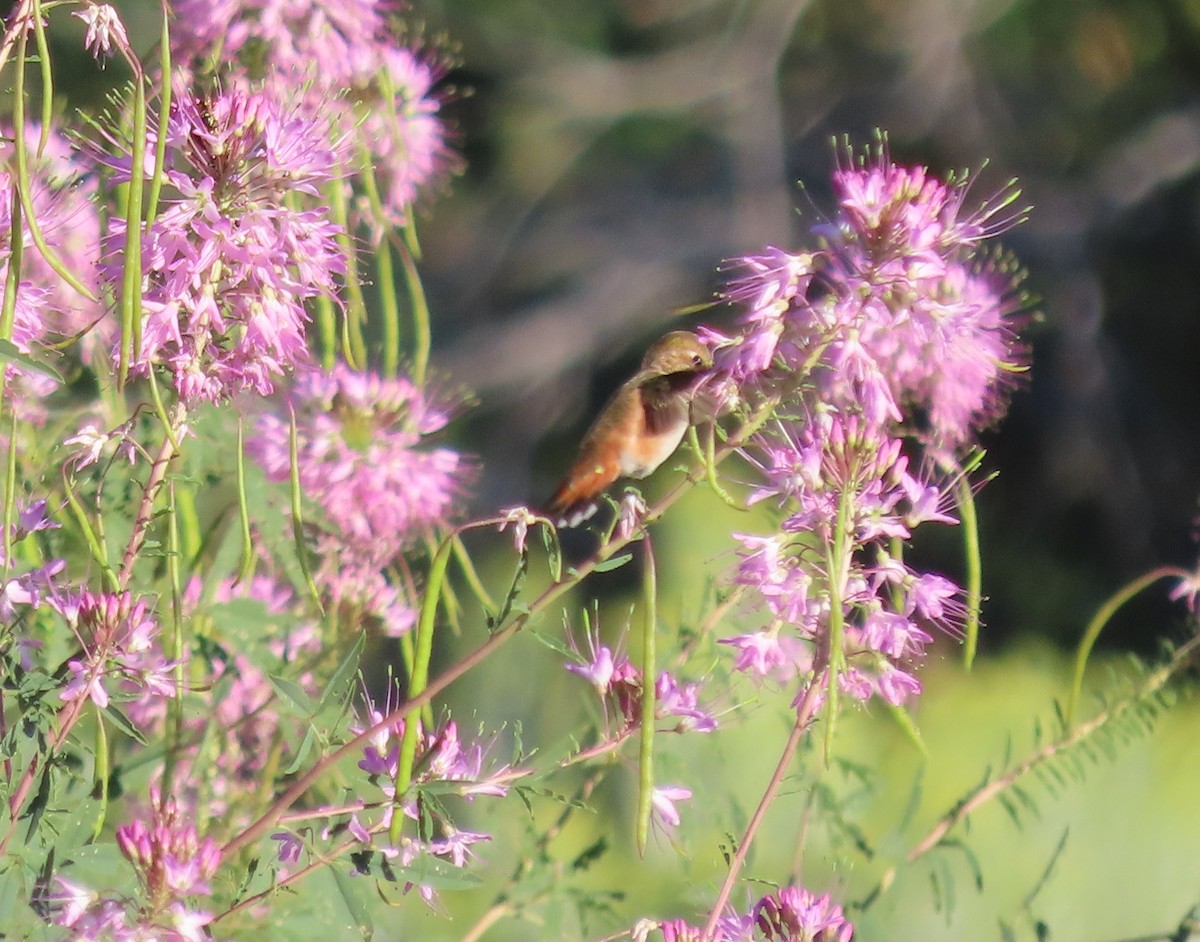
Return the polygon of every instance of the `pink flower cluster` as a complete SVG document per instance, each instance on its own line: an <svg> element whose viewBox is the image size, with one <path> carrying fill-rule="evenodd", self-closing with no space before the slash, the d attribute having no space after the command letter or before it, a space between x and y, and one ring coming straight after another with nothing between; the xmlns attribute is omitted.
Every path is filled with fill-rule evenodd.
<svg viewBox="0 0 1200 942"><path fill-rule="evenodd" d="M403 590L383 575L405 549L446 521L470 471L461 454L449 448L426 446L425 439L445 428L450 412L406 379L385 379L340 365L330 372L310 371L301 376L287 401L296 421L298 475L305 495L322 509L327 529L315 542L321 561L319 576L335 604L350 603L381 620L387 633L398 634L412 626L413 614ZM250 448L271 481L287 481L291 473L289 420L277 414L264 414Z"/></svg>
<svg viewBox="0 0 1200 942"><path fill-rule="evenodd" d="M158 642L160 627L146 598L134 599L130 593L97 593L84 589L57 593L49 602L66 620L82 646L81 655L70 659L67 664L70 679L60 696L67 701L88 698L102 709L109 705L112 685L116 684L125 699L170 697L176 689L172 673L175 663L164 658Z"/></svg>
<svg viewBox="0 0 1200 942"><path fill-rule="evenodd" d="M954 633L964 613L960 589L943 576L916 571L890 550L892 540L908 540L917 525L931 521L951 523L955 520L940 509L942 494L912 474L897 439L881 439L861 418L817 413L800 429L782 429L755 442L752 457L762 478L750 501L774 499L787 514L777 534L735 534L742 546L735 582L751 589L770 617L764 630L723 640L738 651L736 669L788 683L811 672L813 650L829 634L835 590L843 619L847 668L840 678L843 689L862 701L876 694L896 705L920 690L919 682L903 666L919 658L931 637L921 626L936 625ZM839 572L832 571L830 556L821 549L842 540L852 549Z"/></svg>
<svg viewBox="0 0 1200 942"><path fill-rule="evenodd" d="M969 214L965 180L942 183L920 168L897 167L881 150L874 160L848 159L833 176L840 209L832 223L818 228L824 248L793 254L777 249L741 260L726 297L743 307L742 332L717 355L721 366L748 397L774 397L775 417L742 450L753 472L750 503L772 502L783 517L776 533L735 535L741 544L736 579L767 621L760 630L723 640L737 651L736 669L798 687L798 702L815 672L833 666L841 689L860 701L878 695L897 705L921 690L911 670L931 639L931 626L958 633L966 616L962 590L946 577L916 570L903 559L903 546L922 522L952 523L958 454L970 445L978 428L998 414L1021 357L1015 334L1015 275L984 250L982 242L1015 220L1001 216L1017 194L1010 188ZM820 654L835 632L842 650Z"/></svg>
<svg viewBox="0 0 1200 942"><path fill-rule="evenodd" d="M193 907L185 897L210 895L209 881L220 865L220 849L211 838L200 839L196 830L177 809L173 800L153 796L150 824L138 819L117 828L117 845L137 873L145 892L143 907L132 912L127 901L101 895L63 877L56 877L57 890L51 898L54 924L70 928L77 939L110 939L116 942L138 942L150 938L182 942L200 942L210 937L205 929L213 915Z"/></svg>
<svg viewBox="0 0 1200 942"><path fill-rule="evenodd" d="M96 264L98 256L100 223L94 202L95 180L87 174L88 165L74 154L62 136L51 128L40 152L42 127L28 124L23 145L29 166L33 215L47 248L95 297L99 292ZM37 354L40 347L80 334L102 315L100 304L70 286L36 245L27 215L21 210L21 254L20 279L17 285L11 341L22 354ZM16 386L6 390L21 419L41 425L48 412L44 400L58 385L50 375L7 363L5 370ZM15 171L0 170L0 293L2 297L15 247L11 242L15 192ZM16 143L12 128L3 125L0 129L0 166L14 168ZM78 349L81 360L89 361L96 335L84 338ZM111 328L101 323L98 334L110 337Z"/></svg>
<svg viewBox="0 0 1200 942"><path fill-rule="evenodd" d="M923 413L920 437L937 450L952 449L969 441L973 431L999 415L1004 393L1024 361L1015 333L1019 276L1007 260L985 250L983 241L1016 222L1018 214L1002 215L1019 194L1011 186L969 214L963 208L969 191L966 178L942 183L922 168L897 166L882 152L870 163L849 157L832 178L840 210L832 224L817 228L827 247L794 254L775 247L732 263L742 272L731 281L724 296L744 308L742 333L722 363L738 380L768 383L787 374L812 385L811 395L832 408L857 412L874 425L898 425Z"/></svg>
<svg viewBox="0 0 1200 942"><path fill-rule="evenodd" d="M623 654L615 654L606 646L594 643L590 661L566 664L566 669L589 681L607 710L612 706L617 717L617 726L614 735L620 736L640 726L643 673ZM673 720L672 732L709 732L717 728L716 717L699 705L699 683L681 683L666 670L655 681L656 719Z"/></svg>
<svg viewBox="0 0 1200 942"><path fill-rule="evenodd" d="M829 895L817 895L801 886L789 886L761 898L747 914L728 913L718 921L711 936L680 918L657 923L650 921L639 924L632 934L633 942L648 942L656 929L661 935L662 942L849 942L853 935L853 925L845 918L842 908L833 902Z"/></svg>
<svg viewBox="0 0 1200 942"><path fill-rule="evenodd" d="M368 868L371 857L366 851L376 851L393 866L409 867L421 858L436 858L460 869L466 867L474 855L471 846L492 840L487 833L460 830L428 801L419 804L415 796L422 787L436 786L439 794L455 793L470 801L480 796L505 797L512 782L529 773L506 765L486 769L489 745L462 743L456 722L449 721L437 730L419 735L412 796L400 805L403 816L416 824L419 836L404 835L394 844L387 838L394 811L395 783L405 723L401 720L375 733L365 747L359 765L383 799L372 819L357 811L350 814L347 831L364 851L357 858L360 868ZM302 845L294 834L284 831L272 835L280 844L280 860L286 864L298 861ZM406 893L415 888L428 903L437 897L434 886L408 883L404 888ZM436 820L438 837L423 836L431 818ZM379 724L384 714L372 709L367 718L369 725ZM374 805L362 798L362 808ZM369 727L351 728L356 734Z"/></svg>
<svg viewBox="0 0 1200 942"><path fill-rule="evenodd" d="M410 220L413 204L424 189L439 182L458 165L449 147L435 87L448 68L443 57L398 33L394 24L404 5L393 0L354 0L345 3L326 0L181 0L172 6L177 20L171 33L177 60L202 64L219 51L222 62L233 63L225 80L240 83L259 77L279 87L305 88L310 110L329 113L344 135L356 133L370 157L373 185L378 188L385 218L374 222L402 225ZM345 176L361 171L357 153Z"/></svg>
<svg viewBox="0 0 1200 942"><path fill-rule="evenodd" d="M337 278L345 271L345 259L336 241L341 229L328 220L326 211L292 209L294 193L312 193L336 172L341 148L327 118L306 114L292 103L263 91L231 91L197 98L177 88L165 133L170 157L165 177L179 195L165 206L144 233L142 249L144 278L141 346L130 365L134 375L144 375L158 362L169 367L182 402L221 402L245 390L269 395L277 379L309 360L305 335L306 303L317 297L337 297ZM124 269L120 252L114 252L101 268L106 281L119 297ZM130 158L99 155L120 180L129 178ZM113 246L118 249L124 241L123 223L113 220Z"/></svg>

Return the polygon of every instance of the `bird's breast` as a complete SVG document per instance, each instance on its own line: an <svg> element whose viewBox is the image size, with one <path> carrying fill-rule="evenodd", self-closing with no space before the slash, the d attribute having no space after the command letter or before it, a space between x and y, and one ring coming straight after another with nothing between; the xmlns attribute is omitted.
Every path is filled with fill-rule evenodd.
<svg viewBox="0 0 1200 942"><path fill-rule="evenodd" d="M646 477L652 473L676 450L682 439L686 425L675 434L650 437L636 441L622 453L621 472L623 476L639 479Z"/></svg>
<svg viewBox="0 0 1200 942"><path fill-rule="evenodd" d="M688 424L686 410L681 410L681 414L670 421L658 423L652 428L643 423L636 434L626 439L620 455L620 469L623 476L641 479L653 473L678 447L687 429Z"/></svg>

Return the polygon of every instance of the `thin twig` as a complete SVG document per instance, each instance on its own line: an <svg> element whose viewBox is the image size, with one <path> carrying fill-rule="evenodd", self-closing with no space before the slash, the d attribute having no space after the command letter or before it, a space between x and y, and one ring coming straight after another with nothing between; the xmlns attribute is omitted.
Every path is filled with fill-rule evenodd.
<svg viewBox="0 0 1200 942"><path fill-rule="evenodd" d="M122 591L127 587L140 551L146 538L150 521L153 515L156 498L165 479L168 467L178 453L176 445L178 439L176 431L182 427L184 414L183 405L177 404L174 409L170 427L150 471L136 519L123 558L118 582Z"/></svg>
<svg viewBox="0 0 1200 942"><path fill-rule="evenodd" d="M787 775L788 769L801 740L813 720L818 701L818 695L825 682L829 667L823 667L815 671L797 711L797 719L781 754L775 770L743 835L730 862L728 873L710 913L703 935L704 939L714 939L716 925L729 898L760 826L779 789Z"/></svg>

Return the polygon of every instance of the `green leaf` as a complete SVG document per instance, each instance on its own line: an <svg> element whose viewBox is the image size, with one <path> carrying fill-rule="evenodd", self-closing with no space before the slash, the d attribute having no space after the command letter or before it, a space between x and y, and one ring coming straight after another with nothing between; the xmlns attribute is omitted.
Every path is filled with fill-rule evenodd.
<svg viewBox="0 0 1200 942"><path fill-rule="evenodd" d="M29 804L28 809L21 817L29 817L29 825L24 842L29 843L37 831L48 804L51 790L51 776L52 766L47 766L39 778L38 788Z"/></svg>
<svg viewBox="0 0 1200 942"><path fill-rule="evenodd" d="M225 602L211 606L207 612L217 630L225 637L261 636L263 623L278 621L278 617L270 614L265 603L259 599L236 598Z"/></svg>
<svg viewBox="0 0 1200 942"><path fill-rule="evenodd" d="M308 726L304 736L293 760L285 770L284 775L292 775L300 768L312 748L315 737L315 732L312 726Z"/></svg>
<svg viewBox="0 0 1200 942"><path fill-rule="evenodd" d="M359 892L362 881L355 881L337 865L330 868L342 900L361 937L368 940L373 937L374 929L373 921L368 908Z"/></svg>
<svg viewBox="0 0 1200 942"><path fill-rule="evenodd" d="M98 891L113 890L122 893L134 893L136 882L135 873L123 857L115 843L96 843L81 848L72 854L69 861L71 865L66 874L69 878Z"/></svg>
<svg viewBox="0 0 1200 942"><path fill-rule="evenodd" d="M633 553L627 553L599 563L593 569L593 573L603 573L617 569L629 562L633 557Z"/></svg>
<svg viewBox="0 0 1200 942"><path fill-rule="evenodd" d="M296 707L298 715L307 718L313 716L316 711L313 703L300 684L288 678L273 674L268 674L268 679L277 692L282 697Z"/></svg>
<svg viewBox="0 0 1200 942"><path fill-rule="evenodd" d="M143 746L147 746L148 742L143 735L123 713L110 701L110 705L102 710L103 715L118 729L127 736Z"/></svg>
<svg viewBox="0 0 1200 942"><path fill-rule="evenodd" d="M55 825L58 831L55 841L55 846L60 857L72 860L84 847L89 845L96 820L105 807L101 801L89 798L71 800L69 808L55 818ZM0 925L5 924L0 919Z"/></svg>
<svg viewBox="0 0 1200 942"><path fill-rule="evenodd" d="M332 703L344 703L352 688L352 683L358 676L360 659L365 643L365 633L360 633L327 683L321 697L319 707L322 709Z"/></svg>
<svg viewBox="0 0 1200 942"><path fill-rule="evenodd" d="M482 884L483 880L479 876L454 866L449 862L433 857L426 856L417 859L412 866L393 869L392 873L398 882L407 882L440 890L463 890L472 889Z"/></svg>
<svg viewBox="0 0 1200 942"><path fill-rule="evenodd" d="M61 938L36 912L29 904L30 895L37 875L31 872L25 864L14 861L0 872L0 929L0 937L32 941Z"/></svg>
<svg viewBox="0 0 1200 942"><path fill-rule="evenodd" d="M10 362L23 368L41 373L64 385L66 382L65 378L52 367L36 360L19 350L11 341L0 339L0 362Z"/></svg>
<svg viewBox="0 0 1200 942"><path fill-rule="evenodd" d="M580 655L566 646L555 634L547 634L536 631L529 631L527 634L556 654L570 661L581 661Z"/></svg>

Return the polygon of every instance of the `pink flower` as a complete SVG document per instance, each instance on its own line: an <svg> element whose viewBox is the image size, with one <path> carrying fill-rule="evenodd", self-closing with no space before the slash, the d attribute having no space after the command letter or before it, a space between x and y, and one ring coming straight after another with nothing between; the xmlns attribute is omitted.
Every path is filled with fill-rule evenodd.
<svg viewBox="0 0 1200 942"><path fill-rule="evenodd" d="M997 416L1024 355L1015 338L1018 275L1010 264L980 250L981 243L1019 221L1021 213L1007 211L1019 193L1010 186L972 212L963 210L968 191L966 178L938 181L924 168L900 167L881 150L871 160L847 159L833 176L840 210L832 225L820 227L829 247L815 253L791 253L772 247L762 256L747 256L729 264L741 273L729 283L724 296L744 307L742 335L722 363L738 379L781 375L772 365L804 370L827 406L854 408L873 424L897 424L913 406L927 411L930 444L952 450ZM810 299L809 286L818 279L821 291Z"/></svg>
<svg viewBox="0 0 1200 942"><path fill-rule="evenodd" d="M100 294L96 272L100 227L98 212L92 201L96 193L95 179L84 176L90 168L75 154L63 136L51 128L39 156L42 127L28 122L23 143L30 180L32 211L45 244L94 298ZM70 345L71 355L88 363L95 340L111 334L111 325L97 324L103 312L99 304L68 284L37 247L23 210L21 277L15 293L11 342L21 353L36 356L45 345L62 343L68 336L83 335L79 343ZM48 415L46 400L59 385L52 376L9 362L3 367L10 380L7 395L17 408L18 418L41 425ZM0 171L0 289L2 295L13 247L9 245L14 209L13 197L15 180L8 169ZM0 167L14 167L16 141L11 128L0 126Z"/></svg>
<svg viewBox="0 0 1200 942"><path fill-rule="evenodd" d="M679 824L681 820L676 806L676 802L688 800L692 797L692 790L679 786L663 786L653 788L651 799L655 822L668 831L674 830Z"/></svg>
<svg viewBox="0 0 1200 942"><path fill-rule="evenodd" d="M763 897L753 908L753 920L763 939L769 942L849 942L853 934L853 925L845 919L841 907L833 903L828 895L819 896L802 887L790 886Z"/></svg>
<svg viewBox="0 0 1200 942"><path fill-rule="evenodd" d="M177 392L185 402L220 402L246 389L266 396L278 379L308 360L305 330L308 319L306 304L316 297L336 298L338 277L346 268L337 240L340 231L322 210L291 209L295 192L312 194L336 172L345 143L332 132L328 116L306 116L295 104L263 92L230 91L199 99L180 88L173 98L170 119L165 130L169 157L166 177L180 195L165 205L142 237L145 280L141 347L130 369L140 375L161 362L173 372ZM114 291L119 291L123 271L119 253L102 265L103 275ZM100 155L118 182L129 177L129 158ZM119 219L113 221L115 241L125 239Z"/></svg>
<svg viewBox="0 0 1200 942"><path fill-rule="evenodd" d="M108 685L117 684L126 696L169 697L175 690L173 670L177 662L167 660L160 652L158 642L159 626L145 598L135 599L129 593L113 594L81 590L53 595L49 602L68 622L75 631L82 648L82 656L68 660L70 679L60 694L67 701L87 697L102 708L108 706L110 695Z"/></svg>
<svg viewBox="0 0 1200 942"><path fill-rule="evenodd" d="M448 143L449 135L440 114L442 96L435 89L448 67L448 58L415 35L397 36L393 24L404 5L394 0L178 0L172 5L176 18L172 35L177 60L201 64L219 50L223 62L229 63L227 81L246 85L251 69L273 88L308 88L307 112L327 114L343 135L357 135L372 156L373 184L380 191L383 217L366 219L378 239L383 225L406 225L420 196L439 185L460 166ZM358 156L348 156L341 164L346 176L359 172Z"/></svg>
<svg viewBox="0 0 1200 942"><path fill-rule="evenodd" d="M299 475L305 494L321 506L350 554L384 565L418 538L444 525L469 476L469 465L457 452L445 447L430 447L424 439L444 429L450 412L406 379L384 379L376 375L357 373L340 364L331 372L310 371L301 376L289 399L296 416ZM290 476L289 421L268 413L259 420L259 433L250 449L272 480L285 481Z"/></svg>
<svg viewBox="0 0 1200 942"><path fill-rule="evenodd" d="M500 512L503 518L499 526L501 532L505 531L509 524L513 524L513 532L514 546L517 552L523 555L526 550L526 542L529 526L536 521L536 516L528 507L518 506Z"/></svg>
<svg viewBox="0 0 1200 942"><path fill-rule="evenodd" d="M85 37L85 46L95 59L103 66L105 59L111 55L114 47L132 57L125 28L116 10L107 4L99 4L86 2L82 11L76 11L73 15L84 21L88 25Z"/></svg>

